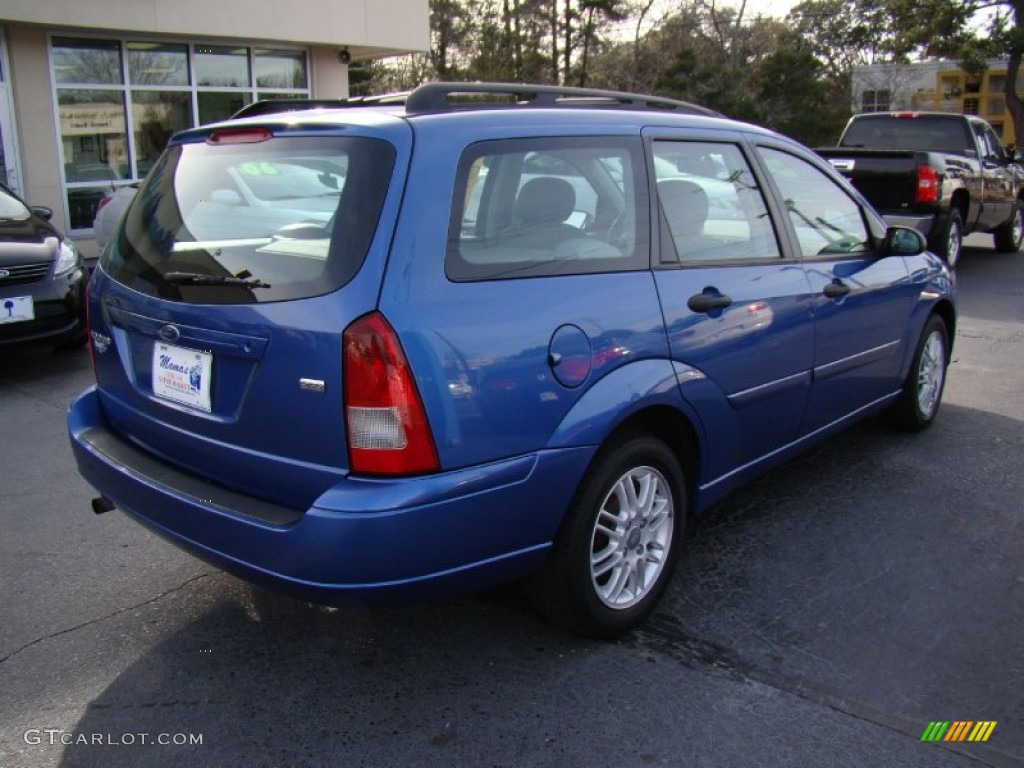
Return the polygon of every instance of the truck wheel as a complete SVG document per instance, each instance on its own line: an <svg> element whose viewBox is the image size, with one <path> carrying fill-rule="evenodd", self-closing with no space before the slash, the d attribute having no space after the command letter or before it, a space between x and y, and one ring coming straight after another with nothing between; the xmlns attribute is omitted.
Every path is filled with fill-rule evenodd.
<svg viewBox="0 0 1024 768"><path fill-rule="evenodd" d="M669 580L681 546L686 507L684 478L676 457L664 442L647 435L634 434L605 447L582 479L547 562L533 578L531 588L536 606L550 621L594 638L612 639L636 627L649 615Z"/></svg>
<svg viewBox="0 0 1024 768"><path fill-rule="evenodd" d="M954 209L950 212L947 222L940 235L932 241L931 248L935 253L945 260L950 269L954 269L958 262L962 251L963 229L962 219L958 210Z"/></svg>
<svg viewBox="0 0 1024 768"><path fill-rule="evenodd" d="M994 231L994 240L996 251L1010 253L1018 252L1024 240L1024 218L1020 204L1017 204L1013 218Z"/></svg>

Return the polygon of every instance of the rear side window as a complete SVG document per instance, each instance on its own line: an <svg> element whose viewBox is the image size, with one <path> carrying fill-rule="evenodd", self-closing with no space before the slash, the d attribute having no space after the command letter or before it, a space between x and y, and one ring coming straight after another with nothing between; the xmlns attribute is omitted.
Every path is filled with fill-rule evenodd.
<svg viewBox="0 0 1024 768"><path fill-rule="evenodd" d="M648 202L642 180L642 160L638 139L590 138L549 138L479 143L469 148L460 162L448 239L446 273L452 280L477 280L632 270L648 267Z"/></svg>
<svg viewBox="0 0 1024 768"><path fill-rule="evenodd" d="M187 302L240 304L294 299L323 294L341 287L359 270L374 235L395 160L395 150L388 142L365 138L278 138L222 145L188 144L170 148L159 160L129 208L115 244L105 255L101 266L118 281L138 291L167 299Z"/></svg>

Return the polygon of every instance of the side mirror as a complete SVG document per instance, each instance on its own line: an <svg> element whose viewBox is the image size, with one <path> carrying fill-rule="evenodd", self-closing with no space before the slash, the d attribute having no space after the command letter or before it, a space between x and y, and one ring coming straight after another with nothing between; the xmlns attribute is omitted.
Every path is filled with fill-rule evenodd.
<svg viewBox="0 0 1024 768"><path fill-rule="evenodd" d="M924 236L916 230L906 227L894 226L887 230L884 242L884 254L889 255L917 255L925 251L927 247L927 242Z"/></svg>
<svg viewBox="0 0 1024 768"><path fill-rule="evenodd" d="M44 206L32 206L31 209L36 216L47 221L51 220L53 216L53 211L51 208Z"/></svg>

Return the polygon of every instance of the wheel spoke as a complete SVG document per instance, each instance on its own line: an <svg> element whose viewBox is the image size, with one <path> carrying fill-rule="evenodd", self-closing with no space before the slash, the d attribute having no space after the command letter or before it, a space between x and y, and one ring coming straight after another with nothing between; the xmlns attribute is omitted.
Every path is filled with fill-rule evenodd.
<svg viewBox="0 0 1024 768"><path fill-rule="evenodd" d="M614 548L609 548L600 553L595 554L592 558L592 573L595 579L599 578L614 568L618 567L624 561L624 556L622 552Z"/></svg>

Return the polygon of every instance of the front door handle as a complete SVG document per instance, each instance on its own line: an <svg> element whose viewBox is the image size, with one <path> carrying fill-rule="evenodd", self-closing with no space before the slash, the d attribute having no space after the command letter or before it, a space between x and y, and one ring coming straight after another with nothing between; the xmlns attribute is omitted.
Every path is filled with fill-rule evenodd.
<svg viewBox="0 0 1024 768"><path fill-rule="evenodd" d="M851 288L837 279L826 285L823 290L824 295L829 298L839 298L848 294L851 292Z"/></svg>
<svg viewBox="0 0 1024 768"><path fill-rule="evenodd" d="M692 312L699 313L708 313L717 309L723 309L729 306L733 303L730 296L716 293L712 293L707 291L692 296L688 299L687 306Z"/></svg>

